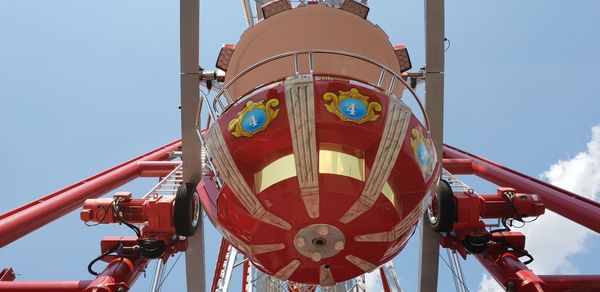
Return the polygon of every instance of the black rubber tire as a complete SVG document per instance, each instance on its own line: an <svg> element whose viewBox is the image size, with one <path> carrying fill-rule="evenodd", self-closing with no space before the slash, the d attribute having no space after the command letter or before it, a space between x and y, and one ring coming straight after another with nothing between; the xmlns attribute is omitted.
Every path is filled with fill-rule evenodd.
<svg viewBox="0 0 600 292"><path fill-rule="evenodd" d="M162 257L165 251L165 246L164 241L160 240L143 240L139 242L141 255L146 258L150 259L154 259Z"/></svg>
<svg viewBox="0 0 600 292"><path fill-rule="evenodd" d="M483 252L486 251L487 247L488 247L488 243L491 239L492 238L488 235L476 235L478 236L467 235L463 241L462 242L463 245L466 250L473 254L478 254Z"/></svg>
<svg viewBox="0 0 600 292"><path fill-rule="evenodd" d="M177 235L184 236L190 236L194 234L198 224L202 224L199 216L200 208L200 201L196 189L196 185L187 183L189 184L183 184L177 189L174 207L174 226ZM195 218L197 222L193 222Z"/></svg>
<svg viewBox="0 0 600 292"><path fill-rule="evenodd" d="M438 206L430 206L428 209L429 222L435 232L449 232L453 230L453 225L457 217L456 213L457 213L456 201L452 190L448 182L444 180L440 180L435 194L436 198L430 203ZM437 208L437 220L432 220L432 207Z"/></svg>

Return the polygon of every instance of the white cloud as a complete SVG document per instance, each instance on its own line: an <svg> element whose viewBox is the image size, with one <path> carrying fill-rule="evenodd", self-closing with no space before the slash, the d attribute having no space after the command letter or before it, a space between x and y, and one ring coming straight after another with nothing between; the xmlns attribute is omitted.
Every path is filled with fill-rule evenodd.
<svg viewBox="0 0 600 292"><path fill-rule="evenodd" d="M379 268L371 272L365 274L365 279L366 291L383 291L383 289L381 277L380 273Z"/></svg>
<svg viewBox="0 0 600 292"><path fill-rule="evenodd" d="M537 274L576 273L575 267L571 263L568 257L585 251L585 240L593 233L586 228L574 223L551 211L548 211L536 221L525 226L522 230L527 236L526 248L536 259L529 267ZM587 145L587 150L568 160L560 160L541 175L552 184L580 195L596 200L600 191L600 125L592 127L592 139ZM480 292L503 291L494 279L485 274L478 288ZM556 246L567 246L570 248L556 248Z"/></svg>
<svg viewBox="0 0 600 292"><path fill-rule="evenodd" d="M505 290L501 288L501 287L496 281L496 280L486 274L484 274L482 279L479 285L478 290L480 292L501 292Z"/></svg>

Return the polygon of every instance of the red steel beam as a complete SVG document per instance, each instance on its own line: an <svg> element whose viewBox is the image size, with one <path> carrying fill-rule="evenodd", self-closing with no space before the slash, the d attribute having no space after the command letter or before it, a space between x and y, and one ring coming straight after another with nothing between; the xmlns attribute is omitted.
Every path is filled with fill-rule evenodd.
<svg viewBox="0 0 600 292"><path fill-rule="evenodd" d="M20 292L20 291L53 292L79 292L84 291L85 288L89 286L92 281L51 281L29 282L8 282L0 281L0 291Z"/></svg>
<svg viewBox="0 0 600 292"><path fill-rule="evenodd" d="M585 292L600 291L600 275L540 275L539 277L545 282L550 291L572 291Z"/></svg>
<svg viewBox="0 0 600 292"><path fill-rule="evenodd" d="M132 285L139 276L145 269L147 263L147 259L140 257L136 259L122 258L117 258L110 262L103 272L82 291L86 292L112 292L129 291Z"/></svg>
<svg viewBox="0 0 600 292"><path fill-rule="evenodd" d="M524 265L516 256L501 247L491 246L483 253L474 255L475 257L501 286L508 291L533 292L543 292L546 287L542 280Z"/></svg>
<svg viewBox="0 0 600 292"><path fill-rule="evenodd" d="M142 161L138 163L139 173L137 174L141 177L163 177L167 175L175 168L181 164L181 161Z"/></svg>
<svg viewBox="0 0 600 292"><path fill-rule="evenodd" d="M389 286L389 283L384 270L383 267L380 267L379 269L382 282L382 284L384 292L390 292L391 290Z"/></svg>
<svg viewBox="0 0 600 292"><path fill-rule="evenodd" d="M223 237L222 238L218 256L212 283L211 290L212 292L217 291L218 286L218 282L220 281L222 277L221 272L225 264L226 256L230 245L228 241Z"/></svg>
<svg viewBox="0 0 600 292"><path fill-rule="evenodd" d="M500 186L505 186L515 188L517 192L533 194L537 194L541 196L546 207L551 210L571 220L596 232L600 233L600 203L575 194L510 169L506 167L478 156L473 155L462 150L446 145L444 145L444 158L453 159L467 159L471 161L474 174Z"/></svg>
<svg viewBox="0 0 600 292"><path fill-rule="evenodd" d="M469 159L443 159L443 164L444 168L454 175L469 174L473 174L473 168L472 161Z"/></svg>
<svg viewBox="0 0 600 292"><path fill-rule="evenodd" d="M248 259L245 256L243 266L242 285L241 292L246 292L249 284L252 281L250 273L250 263Z"/></svg>
<svg viewBox="0 0 600 292"><path fill-rule="evenodd" d="M80 207L86 199L98 197L122 185L139 176L141 167L139 162L161 161L170 159L169 153L179 149L182 141L178 140L139 156L81 181L17 208L0 215L0 249L27 234Z"/></svg>
<svg viewBox="0 0 600 292"><path fill-rule="evenodd" d="M1 271L0 272L0 283L3 281L13 281L16 277L16 276L12 268L8 267L10 268L6 268Z"/></svg>

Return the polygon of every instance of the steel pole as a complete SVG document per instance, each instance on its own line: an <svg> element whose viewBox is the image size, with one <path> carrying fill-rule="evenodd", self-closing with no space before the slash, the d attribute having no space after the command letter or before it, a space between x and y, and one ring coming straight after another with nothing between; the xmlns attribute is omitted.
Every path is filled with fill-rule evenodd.
<svg viewBox="0 0 600 292"><path fill-rule="evenodd" d="M163 280L163 276L166 262L161 258L160 258L156 260L156 266L151 287L151 292L160 292Z"/></svg>
<svg viewBox="0 0 600 292"><path fill-rule="evenodd" d="M178 140L125 162L98 174L78 182L72 185L0 215L0 248L9 244L27 234L80 207L86 199L98 197L120 186L137 177L140 172L140 162L165 160L169 159L169 153L178 149L181 144Z"/></svg>
<svg viewBox="0 0 600 292"><path fill-rule="evenodd" d="M444 68L445 64L444 53L444 41L445 37L444 16L444 0L425 0L425 22L426 66L425 73L426 81L425 85L426 105L426 110L431 130L431 136L437 153L437 157L440 162L442 161L443 130L444 108ZM437 285L439 261L439 234L432 229L427 223L428 219L425 213L422 219L419 274L419 291L424 292L437 291Z"/></svg>
<svg viewBox="0 0 600 292"><path fill-rule="evenodd" d="M196 123L197 113L201 112L199 88L201 75L199 70L200 32L200 0L180 0L180 51L181 81L181 116L183 176L184 183L190 183L197 184L201 177L202 160L201 155L201 145L197 134ZM188 238L188 247L186 254L187 292L206 291L204 253L204 239L203 220L199 221L195 235ZM204 217L201 209L200 218Z"/></svg>

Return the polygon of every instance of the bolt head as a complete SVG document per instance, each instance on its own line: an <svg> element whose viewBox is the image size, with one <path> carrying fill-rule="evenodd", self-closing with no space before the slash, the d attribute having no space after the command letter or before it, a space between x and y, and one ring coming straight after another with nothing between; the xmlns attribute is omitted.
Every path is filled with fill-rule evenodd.
<svg viewBox="0 0 600 292"><path fill-rule="evenodd" d="M298 238L296 238L295 243L296 246L300 248L305 246L306 243L304 238L300 237Z"/></svg>
<svg viewBox="0 0 600 292"><path fill-rule="evenodd" d="M320 261L322 257L320 253L316 252L312 254L311 259L316 262Z"/></svg>
<svg viewBox="0 0 600 292"><path fill-rule="evenodd" d="M318 229L318 234L322 236L325 236L329 234L329 229L325 226L320 226Z"/></svg>

